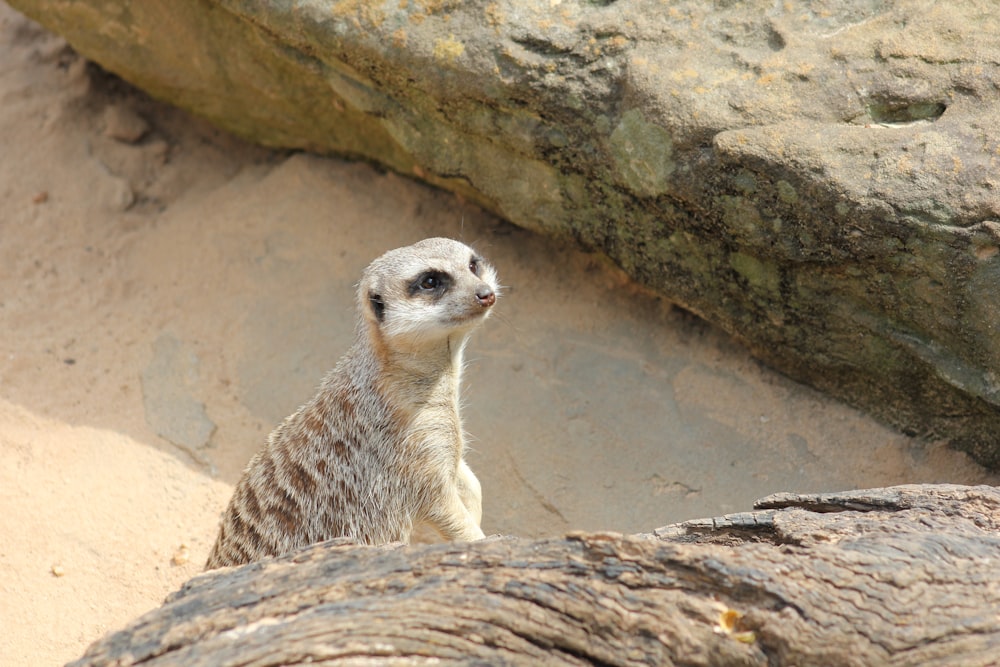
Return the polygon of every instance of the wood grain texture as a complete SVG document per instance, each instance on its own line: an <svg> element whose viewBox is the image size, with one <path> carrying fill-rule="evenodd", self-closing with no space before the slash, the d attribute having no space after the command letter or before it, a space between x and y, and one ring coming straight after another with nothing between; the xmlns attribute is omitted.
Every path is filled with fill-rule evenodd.
<svg viewBox="0 0 1000 667"><path fill-rule="evenodd" d="M984 665L1000 664L1000 493L994 487L918 485L814 495L778 494L759 501L754 511L673 525L643 535L580 533L544 540L495 538L476 543L402 547L358 547L341 540L313 546L288 557L205 574L191 580L161 607L94 644L75 665L227 665L330 664L683 665Z"/></svg>

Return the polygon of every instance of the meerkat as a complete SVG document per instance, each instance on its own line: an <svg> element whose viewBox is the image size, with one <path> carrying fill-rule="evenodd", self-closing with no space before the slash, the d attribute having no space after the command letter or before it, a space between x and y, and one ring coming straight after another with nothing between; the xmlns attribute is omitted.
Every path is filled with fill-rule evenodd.
<svg viewBox="0 0 1000 667"><path fill-rule="evenodd" d="M323 380L317 394L273 431L264 446L249 462L226 510L205 569L249 563L334 537L348 537L360 543L374 545L397 541L407 542L415 525L427 522L446 539L460 541L483 539L481 485L465 461L465 440L458 406L464 349L472 331L490 314L500 292L494 268L467 245L450 239L432 238L382 254L364 270L357 292L358 319L355 343Z"/></svg>

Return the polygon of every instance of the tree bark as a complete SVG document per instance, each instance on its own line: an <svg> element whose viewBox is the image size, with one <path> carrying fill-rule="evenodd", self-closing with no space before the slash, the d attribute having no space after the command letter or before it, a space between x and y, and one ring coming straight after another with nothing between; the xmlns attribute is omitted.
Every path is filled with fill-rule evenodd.
<svg viewBox="0 0 1000 667"><path fill-rule="evenodd" d="M754 511L669 526L648 534L578 533L550 539L491 538L477 543L416 546L359 547L338 540L313 546L288 557L199 575L170 597L163 606L92 645L76 665L341 665L451 663L495 665L989 665L1000 663L1000 491L992 487L915 485L814 495L777 494L756 502Z"/></svg>

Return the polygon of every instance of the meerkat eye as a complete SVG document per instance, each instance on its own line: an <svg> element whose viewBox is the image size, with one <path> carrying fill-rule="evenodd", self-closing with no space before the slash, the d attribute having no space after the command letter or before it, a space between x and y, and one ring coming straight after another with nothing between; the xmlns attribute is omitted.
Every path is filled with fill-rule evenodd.
<svg viewBox="0 0 1000 667"><path fill-rule="evenodd" d="M449 278L448 274L438 271L427 271L416 278L409 288L410 294L415 294L418 292L426 292L443 293L447 288L449 284Z"/></svg>
<svg viewBox="0 0 1000 667"><path fill-rule="evenodd" d="M385 303L381 296L373 292L369 292L369 301L371 305L373 313L375 316L377 321L382 322L384 321L385 313Z"/></svg>
<svg viewBox="0 0 1000 667"><path fill-rule="evenodd" d="M474 257L470 260L469 267L470 270L474 275L479 276L480 268L480 261L478 257Z"/></svg>

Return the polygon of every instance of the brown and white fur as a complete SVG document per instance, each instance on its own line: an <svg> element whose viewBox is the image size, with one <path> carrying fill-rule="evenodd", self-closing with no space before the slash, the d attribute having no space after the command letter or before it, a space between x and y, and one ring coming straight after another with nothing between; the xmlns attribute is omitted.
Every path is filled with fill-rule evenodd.
<svg viewBox="0 0 1000 667"><path fill-rule="evenodd" d="M451 239L434 238L384 253L364 270L357 296L360 315L355 343L324 379L316 396L278 426L247 466L222 519L220 531L206 564L208 569L251 562L334 537L348 537L366 545L408 540L415 525L426 521L448 540L481 540L481 486L464 460L465 444L459 412L459 388L464 348L472 330L490 314L499 290L495 269L469 247Z"/></svg>

